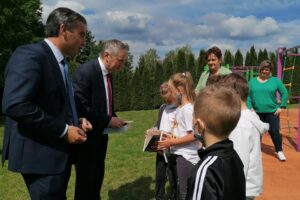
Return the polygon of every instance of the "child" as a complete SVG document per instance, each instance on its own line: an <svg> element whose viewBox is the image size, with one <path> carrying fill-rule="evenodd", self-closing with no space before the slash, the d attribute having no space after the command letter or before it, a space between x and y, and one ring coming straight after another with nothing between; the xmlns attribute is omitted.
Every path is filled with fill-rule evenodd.
<svg viewBox="0 0 300 200"><path fill-rule="evenodd" d="M186 195L187 187L187 180L190 175L193 168L195 164L199 161L199 157L197 153L199 146L199 142L197 142L193 136L192 117L193 119L193 104L195 97L193 86L192 77L188 71L184 73L179 73L172 75L169 81L169 85L172 86L172 92L176 94L179 106L177 109L172 133L174 137L165 136L163 141L159 143L162 148L170 148L171 152L171 156L169 162L172 172L178 176L179 190L179 199L185 199Z"/></svg>
<svg viewBox="0 0 300 200"><path fill-rule="evenodd" d="M159 110L157 125L157 129L162 130L162 131L171 133L172 129L172 123L173 125L175 118L176 106L176 100L172 94L171 89L166 81L160 86L160 94L164 102L161 106ZM165 191L166 174L168 174L168 178L170 183L170 197L167 199L175 200L177 191L176 192L177 187L173 185L175 176L172 174L168 168L168 164L165 159L163 154L160 150L157 154L156 161L156 178L155 195L155 199L158 200L163 200Z"/></svg>
<svg viewBox="0 0 300 200"><path fill-rule="evenodd" d="M262 122L254 111L249 110L246 105L246 101L249 93L249 89L247 80L242 76L238 74L231 74L225 76L220 82L222 85L232 87L240 97L241 101L241 116L239 121L235 129L230 133L229 139L233 141L234 145L234 148L240 157L244 165L244 172L246 180L246 200L253 200L255 197L260 195L262 191L262 180L263 176L262 163L261 147L260 136L264 133L269 129L269 124Z"/></svg>
<svg viewBox="0 0 300 200"><path fill-rule="evenodd" d="M236 93L229 87L210 85L201 90L196 99L194 107L194 114L195 130L202 134L202 136L205 142L205 150L199 150L200 161L194 168L188 183L188 190L186 199L201 200L221 199L224 200L241 200L245 199L245 177L243 171L243 165L241 160L236 152L233 148L233 143L228 138L230 132L234 129L238 122L241 111L241 106L240 99Z"/></svg>

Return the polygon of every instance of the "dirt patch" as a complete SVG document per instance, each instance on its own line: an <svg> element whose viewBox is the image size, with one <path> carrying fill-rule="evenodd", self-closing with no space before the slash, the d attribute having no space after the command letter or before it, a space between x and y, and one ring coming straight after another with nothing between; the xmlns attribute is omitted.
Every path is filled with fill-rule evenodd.
<svg viewBox="0 0 300 200"><path fill-rule="evenodd" d="M284 162L279 161L276 156L274 152L274 148L271 139L268 133L263 136L262 143L263 169L264 173L263 178L263 194L255 200L282 200L286 199L291 200L300 200L300 194L299 190L300 186L300 152L297 152L298 125L298 109L290 109L289 111L290 133L287 126L288 122L285 112L281 114L281 131L283 138L283 150L288 160Z"/></svg>

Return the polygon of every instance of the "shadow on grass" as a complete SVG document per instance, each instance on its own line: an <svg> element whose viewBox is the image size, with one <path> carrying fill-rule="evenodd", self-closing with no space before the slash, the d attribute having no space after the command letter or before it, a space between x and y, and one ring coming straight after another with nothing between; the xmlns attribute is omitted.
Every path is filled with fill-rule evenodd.
<svg viewBox="0 0 300 200"><path fill-rule="evenodd" d="M150 189L150 186L153 181L151 177L140 177L140 178L130 183L127 183L114 190L112 190L108 191L109 200L114 200L118 199L127 200L146 200L153 199L154 195L154 191Z"/></svg>

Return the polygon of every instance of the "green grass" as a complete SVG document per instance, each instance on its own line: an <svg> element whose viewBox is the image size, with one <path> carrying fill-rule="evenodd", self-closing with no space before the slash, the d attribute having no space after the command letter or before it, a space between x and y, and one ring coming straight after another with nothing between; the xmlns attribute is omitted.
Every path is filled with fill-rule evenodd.
<svg viewBox="0 0 300 200"><path fill-rule="evenodd" d="M136 111L122 112L118 113L119 117L128 120L133 120L132 128L125 133L119 134L110 134L106 160L106 169L104 182L102 187L101 196L103 200L120 200L118 199L127 200L145 200L154 198L155 164L155 153L142 152L145 130L154 125L156 120L157 110L151 110L149 111ZM4 167L0 169L0 199L7 200L29 200L28 192L20 174L13 173L7 170L7 161ZM68 199L73 199L74 193L75 174L73 169L67 193ZM1 120L0 129L0 153L2 148L3 128L3 123Z"/></svg>

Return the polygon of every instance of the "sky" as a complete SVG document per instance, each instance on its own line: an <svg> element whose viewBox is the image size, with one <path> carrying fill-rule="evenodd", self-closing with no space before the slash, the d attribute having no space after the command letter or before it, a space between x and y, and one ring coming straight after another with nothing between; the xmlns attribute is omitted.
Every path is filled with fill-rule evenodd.
<svg viewBox="0 0 300 200"><path fill-rule="evenodd" d="M274 51L279 47L285 47L289 48L300 45L300 0L126 0L42 0L43 16L44 23L48 15L52 10L58 7L68 7L82 14L86 19L88 24L88 28L92 33L97 41L99 40L118 39L129 44L130 48L130 52L134 57L134 65L136 65L139 57L151 48L156 49L160 58L163 59L166 53L170 51L188 45L190 47L197 58L201 49L207 49L215 45L222 49L223 53L227 48L234 54L239 48L244 55L253 44L256 50L265 48L269 51Z"/></svg>

